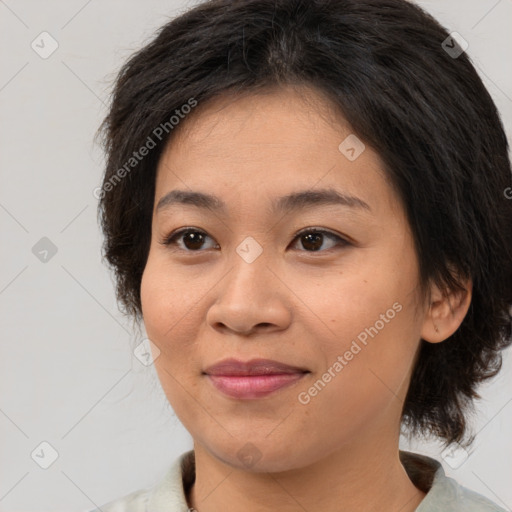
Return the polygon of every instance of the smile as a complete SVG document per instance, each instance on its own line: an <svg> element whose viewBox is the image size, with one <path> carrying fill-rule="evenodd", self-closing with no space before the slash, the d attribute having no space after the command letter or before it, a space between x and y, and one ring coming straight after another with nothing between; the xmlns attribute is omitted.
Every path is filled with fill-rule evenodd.
<svg viewBox="0 0 512 512"><path fill-rule="evenodd" d="M292 385L304 377L306 373L301 373L276 374L247 376L235 375L207 375L208 379L210 380L217 390L232 398L241 399L255 399L265 397L276 391Z"/></svg>

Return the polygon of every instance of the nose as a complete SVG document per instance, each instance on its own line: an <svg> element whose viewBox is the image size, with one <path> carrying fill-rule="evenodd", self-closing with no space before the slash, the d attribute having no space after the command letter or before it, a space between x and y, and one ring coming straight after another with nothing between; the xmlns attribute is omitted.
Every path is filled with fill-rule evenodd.
<svg viewBox="0 0 512 512"><path fill-rule="evenodd" d="M251 263L245 261L237 255L232 267L218 285L217 290L217 300L212 304L207 313L207 323L216 330L225 332L230 331L245 335L249 335L259 331L267 333L284 329L290 325L291 317L289 294L291 293L281 280L268 266L266 260L261 256Z"/></svg>

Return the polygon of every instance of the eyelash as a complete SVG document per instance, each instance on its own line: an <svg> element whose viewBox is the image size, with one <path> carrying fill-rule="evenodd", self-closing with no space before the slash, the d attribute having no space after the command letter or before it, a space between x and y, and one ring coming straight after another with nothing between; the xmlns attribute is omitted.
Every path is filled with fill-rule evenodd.
<svg viewBox="0 0 512 512"><path fill-rule="evenodd" d="M326 250L322 250L312 251L304 250L304 252L312 253L323 252L329 252L336 249L336 247L344 247L350 245L348 241L333 232L317 228L308 228L295 234L293 241L304 235L313 234L321 234L337 241L336 246ZM161 245L170 246L177 246L177 239L188 233L199 233L208 237L211 238L207 233L199 229L189 227L185 228L182 228L170 234L160 241ZM196 250L184 249L178 247L178 250L181 250L185 252L194 253L205 252L201 249Z"/></svg>

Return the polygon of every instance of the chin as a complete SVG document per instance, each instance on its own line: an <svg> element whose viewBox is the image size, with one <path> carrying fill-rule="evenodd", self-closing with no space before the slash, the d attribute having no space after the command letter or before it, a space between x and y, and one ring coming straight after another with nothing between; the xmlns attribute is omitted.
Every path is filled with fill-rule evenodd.
<svg viewBox="0 0 512 512"><path fill-rule="evenodd" d="M278 473L300 468L314 462L320 456L317 449L311 461L307 453L296 451L293 446L272 444L264 440L260 441L256 440L244 442L229 440L227 447L217 447L213 449L209 449L212 455L227 465L239 470L248 471L255 473ZM301 446L303 451L304 445L298 442L294 446Z"/></svg>

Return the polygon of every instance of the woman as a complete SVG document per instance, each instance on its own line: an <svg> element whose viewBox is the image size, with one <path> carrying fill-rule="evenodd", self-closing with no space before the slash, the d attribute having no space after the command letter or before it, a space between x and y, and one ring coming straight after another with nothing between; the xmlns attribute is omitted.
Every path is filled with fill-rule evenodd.
<svg viewBox="0 0 512 512"><path fill-rule="evenodd" d="M434 435L448 446L469 446L472 440L465 421L479 383L498 373L502 349L510 345L512 292L512 227L511 175L507 141L495 106L459 41L417 6L402 0L214 0L200 4L162 27L155 39L128 60L117 77L111 108L101 130L108 161L99 196L105 255L116 274L118 297L126 312L145 325L160 382L173 409L194 439L194 449L179 456L160 483L100 507L104 511L331 511L495 511L504 509L446 477L438 461L398 449L401 426L410 433Z"/></svg>

